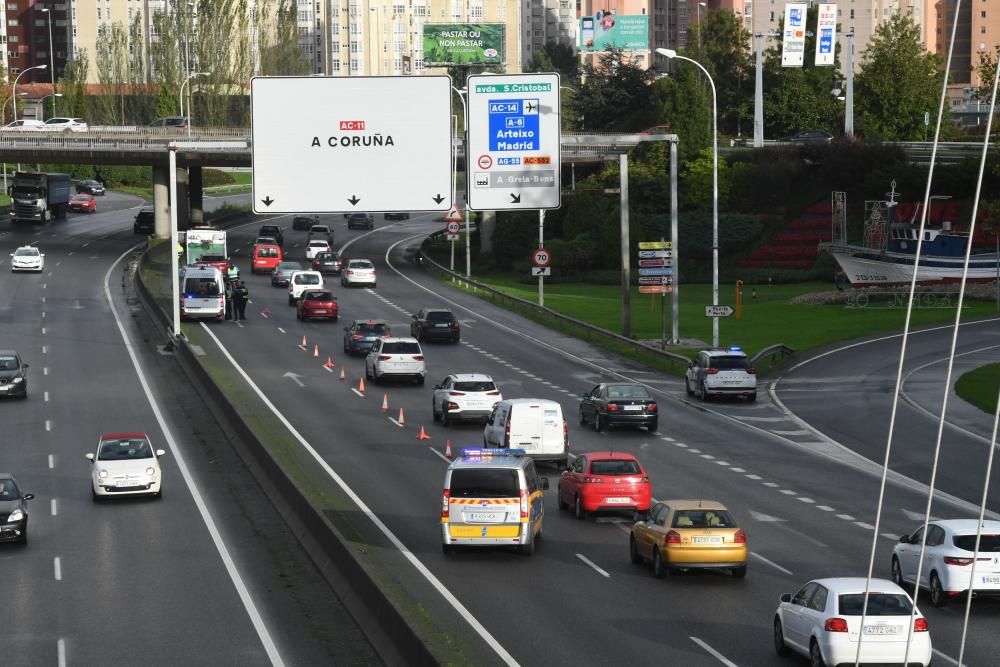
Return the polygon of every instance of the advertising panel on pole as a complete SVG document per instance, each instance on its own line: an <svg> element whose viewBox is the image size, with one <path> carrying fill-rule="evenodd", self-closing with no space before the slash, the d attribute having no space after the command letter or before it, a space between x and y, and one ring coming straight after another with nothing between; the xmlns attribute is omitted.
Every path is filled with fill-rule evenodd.
<svg viewBox="0 0 1000 667"><path fill-rule="evenodd" d="M821 3L818 7L818 16L816 38L816 45L815 66L834 66L836 39L837 5L832 3Z"/></svg>
<svg viewBox="0 0 1000 667"><path fill-rule="evenodd" d="M627 51L642 50L649 50L649 23L647 15L621 15L617 16L606 10L599 10L592 16L580 18L580 34L579 51L584 52L597 52L606 51L613 47Z"/></svg>
<svg viewBox="0 0 1000 667"><path fill-rule="evenodd" d="M557 73L534 73L505 75L473 75L468 78L468 155L474 156L475 164L468 188L468 208L474 210L550 209L561 206L561 172L560 79Z"/></svg>
<svg viewBox="0 0 1000 667"><path fill-rule="evenodd" d="M782 39L782 67L802 67L804 63L804 57L807 5L803 3L790 3L785 5L784 25Z"/></svg>
<svg viewBox="0 0 1000 667"><path fill-rule="evenodd" d="M253 204L254 213L291 213L448 211L452 206L452 84L449 76L339 77L305 77L253 77L251 81ZM304 100L322 112L289 117L289 103Z"/></svg>
<svg viewBox="0 0 1000 667"><path fill-rule="evenodd" d="M447 23L424 23L423 28L423 50L425 66L474 65L505 65L505 24L499 23L455 24Z"/></svg>

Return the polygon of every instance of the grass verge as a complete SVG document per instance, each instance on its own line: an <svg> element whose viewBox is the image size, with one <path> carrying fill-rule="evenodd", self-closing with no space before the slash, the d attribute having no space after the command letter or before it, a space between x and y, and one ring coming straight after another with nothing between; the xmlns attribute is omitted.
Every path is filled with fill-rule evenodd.
<svg viewBox="0 0 1000 667"><path fill-rule="evenodd" d="M962 375L955 384L955 391L959 397L991 415L995 415L997 407L998 392L1000 392L1000 363L993 363L968 372Z"/></svg>

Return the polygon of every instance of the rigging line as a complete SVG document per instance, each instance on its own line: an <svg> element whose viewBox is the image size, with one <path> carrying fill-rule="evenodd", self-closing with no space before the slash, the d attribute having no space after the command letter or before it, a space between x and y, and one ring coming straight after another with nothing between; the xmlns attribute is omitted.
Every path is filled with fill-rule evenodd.
<svg viewBox="0 0 1000 667"><path fill-rule="evenodd" d="M992 467L995 456L998 422L1000 422L1000 391L998 391L997 404L985 476L970 573L969 586L963 618L958 663L960 667L963 663L964 654L966 645L968 624L971 611L971 606L977 561L980 552L982 532ZM979 174L977 184L977 188L972 215L972 220L974 225L977 212L980 192L995 109L998 89L1000 82L1000 67L997 67L994 74L994 81ZM970 231L966 259L966 268L968 265L969 251L972 245L972 228ZM958 307L961 308L961 293Z"/></svg>
<svg viewBox="0 0 1000 667"><path fill-rule="evenodd" d="M948 74L951 65L957 31L958 15L963 0L956 0L955 10L948 53L942 79L942 86L934 137L924 198L923 211L919 228L904 326L885 451L885 455L872 536L872 540L861 613L861 629L856 650L855 667L860 667L861 650L864 638L863 629L866 619L876 552L878 545L892 443L899 403L899 397L909 332L911 327L913 304L922 249L925 227L927 222L931 188L939 142L945 100L947 96ZM918 597L919 584L914 592L914 598ZM908 639L906 650L908 655L910 644ZM912 607L916 608L916 598Z"/></svg>

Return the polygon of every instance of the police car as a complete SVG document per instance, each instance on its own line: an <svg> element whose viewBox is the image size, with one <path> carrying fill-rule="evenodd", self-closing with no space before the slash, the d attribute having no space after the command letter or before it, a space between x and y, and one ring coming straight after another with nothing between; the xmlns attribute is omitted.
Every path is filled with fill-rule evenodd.
<svg viewBox="0 0 1000 667"><path fill-rule="evenodd" d="M549 487L547 478L538 475L533 459L520 449L498 449L478 448L461 450L461 456L450 465L445 476L441 513L442 545L444 554L450 554L459 546L477 547L486 546L516 546L522 554L534 554L536 540L541 539L544 510L543 491Z"/></svg>
<svg viewBox="0 0 1000 667"><path fill-rule="evenodd" d="M714 396L742 396L752 401L756 401L757 391L756 369L751 366L749 360L740 347L734 346L726 349L715 349L703 350L690 363L686 372L685 383L687 395L697 395L703 402Z"/></svg>

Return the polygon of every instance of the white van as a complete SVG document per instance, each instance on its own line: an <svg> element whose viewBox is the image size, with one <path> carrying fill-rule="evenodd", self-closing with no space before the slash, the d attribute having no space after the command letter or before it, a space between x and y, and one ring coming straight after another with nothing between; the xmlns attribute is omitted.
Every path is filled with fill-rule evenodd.
<svg viewBox="0 0 1000 667"><path fill-rule="evenodd" d="M324 281L321 272L310 270L303 271L296 271L291 274L288 285L288 301L289 305L295 305L298 300L306 289L320 289L324 287Z"/></svg>
<svg viewBox="0 0 1000 667"><path fill-rule="evenodd" d="M180 295L180 313L182 319L205 318L224 319L226 306L224 280L221 270L216 267L205 265L189 265L181 268L180 275L181 290Z"/></svg>
<svg viewBox="0 0 1000 667"><path fill-rule="evenodd" d="M568 426L559 403L551 400L526 398L502 400L495 405L484 429L484 447L522 449L535 460L556 461L562 467L566 466L568 451Z"/></svg>

